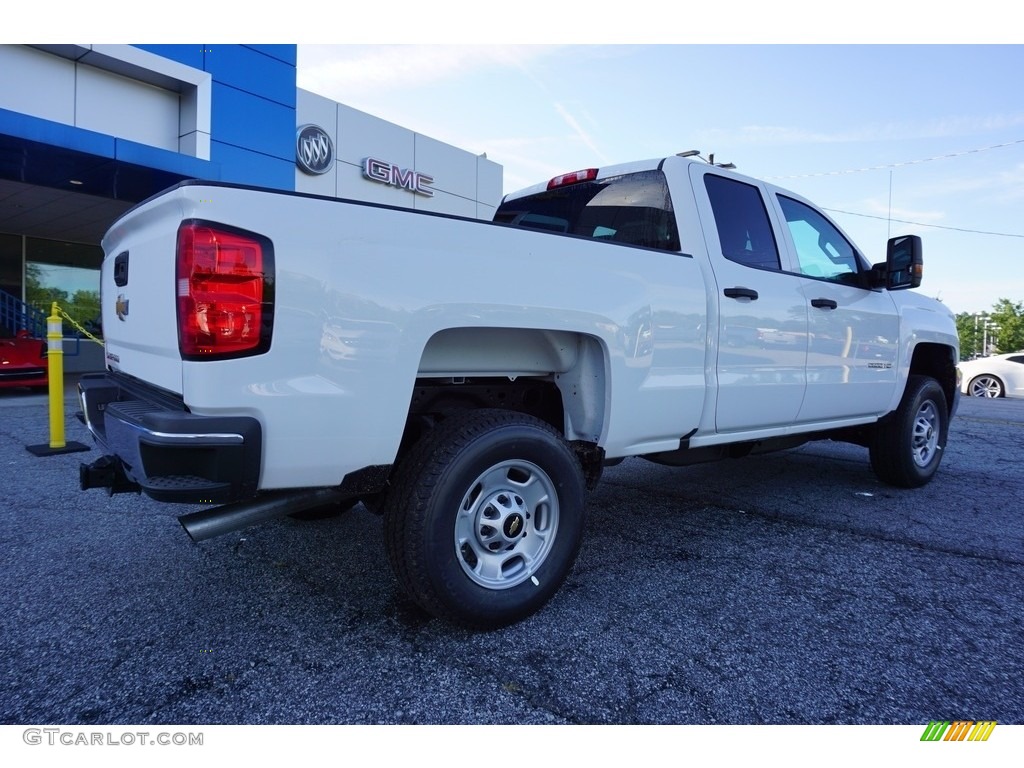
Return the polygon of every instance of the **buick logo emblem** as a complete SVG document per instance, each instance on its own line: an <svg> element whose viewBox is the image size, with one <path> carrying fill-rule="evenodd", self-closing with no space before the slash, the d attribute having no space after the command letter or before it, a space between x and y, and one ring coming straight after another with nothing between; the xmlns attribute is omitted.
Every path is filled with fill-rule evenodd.
<svg viewBox="0 0 1024 768"><path fill-rule="evenodd" d="M319 126L310 124L300 127L297 132L296 147L296 161L299 168L307 174L318 175L325 173L332 168L334 160L334 150L333 143L329 135Z"/></svg>

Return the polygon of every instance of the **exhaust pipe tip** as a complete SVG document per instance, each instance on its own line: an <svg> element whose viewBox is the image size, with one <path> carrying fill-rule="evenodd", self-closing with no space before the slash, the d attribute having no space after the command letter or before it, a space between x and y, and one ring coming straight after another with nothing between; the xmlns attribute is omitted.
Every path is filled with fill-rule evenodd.
<svg viewBox="0 0 1024 768"><path fill-rule="evenodd" d="M351 498L352 494L336 488L323 488L310 490L270 492L253 499L203 510L179 516L178 521L192 540L197 543L224 534L236 531L299 511Z"/></svg>

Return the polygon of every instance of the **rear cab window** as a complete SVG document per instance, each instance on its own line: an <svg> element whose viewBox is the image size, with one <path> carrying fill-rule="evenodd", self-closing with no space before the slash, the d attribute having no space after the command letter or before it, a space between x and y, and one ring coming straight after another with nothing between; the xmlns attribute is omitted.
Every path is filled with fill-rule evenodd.
<svg viewBox="0 0 1024 768"><path fill-rule="evenodd" d="M493 221L515 226L667 251L680 251L679 237L667 183L662 171L652 170L563 185L532 195L506 200L497 210Z"/></svg>

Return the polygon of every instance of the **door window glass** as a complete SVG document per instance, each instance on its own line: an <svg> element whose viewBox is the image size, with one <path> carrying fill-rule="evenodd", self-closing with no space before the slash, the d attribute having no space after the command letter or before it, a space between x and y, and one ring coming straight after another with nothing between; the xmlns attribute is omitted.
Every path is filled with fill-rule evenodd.
<svg viewBox="0 0 1024 768"><path fill-rule="evenodd" d="M780 270L780 263L777 245L761 194L757 187L741 182L712 174L706 174L705 184L711 203L723 255L726 259L755 268Z"/></svg>
<svg viewBox="0 0 1024 768"><path fill-rule="evenodd" d="M788 225L796 250L800 273L811 277L851 284L856 283L859 269L857 252L845 237L823 216L816 210L793 199L780 195L778 199Z"/></svg>

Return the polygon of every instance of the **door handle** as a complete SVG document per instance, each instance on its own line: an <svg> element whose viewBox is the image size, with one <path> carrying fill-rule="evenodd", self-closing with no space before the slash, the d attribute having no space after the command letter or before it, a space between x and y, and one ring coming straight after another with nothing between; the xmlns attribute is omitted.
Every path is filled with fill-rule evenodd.
<svg viewBox="0 0 1024 768"><path fill-rule="evenodd" d="M811 300L811 305L816 308L829 309L837 309L838 305L836 301L829 299L820 298Z"/></svg>
<svg viewBox="0 0 1024 768"><path fill-rule="evenodd" d="M758 300L758 292L752 289L740 287L724 288L724 295L729 298L739 299L740 298L746 298L752 300Z"/></svg>
<svg viewBox="0 0 1024 768"><path fill-rule="evenodd" d="M114 262L114 277L115 285L119 287L125 286L128 281L128 271L129 251L124 251L116 256Z"/></svg>

